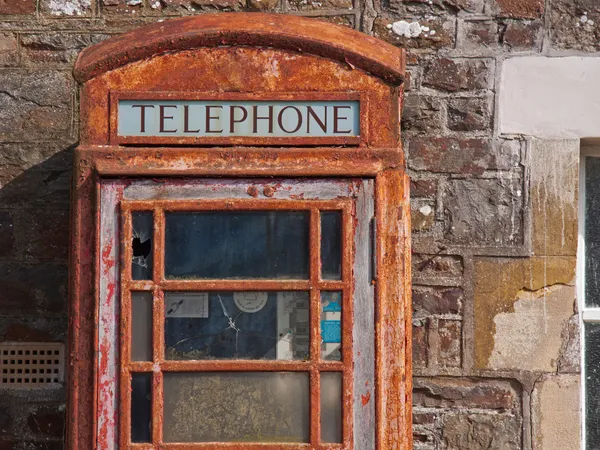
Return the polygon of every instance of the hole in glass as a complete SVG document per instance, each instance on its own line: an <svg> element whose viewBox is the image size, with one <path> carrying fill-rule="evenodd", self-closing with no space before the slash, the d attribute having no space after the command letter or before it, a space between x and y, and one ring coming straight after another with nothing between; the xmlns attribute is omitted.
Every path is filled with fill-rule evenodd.
<svg viewBox="0 0 600 450"><path fill-rule="evenodd" d="M307 292L166 292L165 297L165 358L175 360L236 359L299 360L309 359L309 296Z"/></svg>
<svg viewBox="0 0 600 450"><path fill-rule="evenodd" d="M204 373L164 373L164 442L305 442L309 442L309 379L307 373L251 372L236 373L214 372Z"/></svg>
<svg viewBox="0 0 600 450"><path fill-rule="evenodd" d="M330 373L321 373L320 389L321 395L321 438L323 442L330 443L342 443L342 373L332 372Z"/></svg>
<svg viewBox="0 0 600 450"><path fill-rule="evenodd" d="M341 237L341 213L338 211L327 211L321 213L321 278L328 280L341 280L342 248Z"/></svg>
<svg viewBox="0 0 600 450"><path fill-rule="evenodd" d="M334 360L338 361L342 359L341 348L341 329L342 307L342 292L321 292L321 348L321 358L325 360Z"/></svg>
<svg viewBox="0 0 600 450"><path fill-rule="evenodd" d="M307 279L309 272L309 212L287 211L212 211L210 212L174 212L166 214L165 268L166 278L250 278Z"/></svg>
<svg viewBox="0 0 600 450"><path fill-rule="evenodd" d="M132 280L148 280L152 278L153 261L152 254L153 222L153 212L132 212Z"/></svg>
<svg viewBox="0 0 600 450"><path fill-rule="evenodd" d="M142 443L151 442L151 405L152 373L131 373L131 442L136 443Z"/></svg>

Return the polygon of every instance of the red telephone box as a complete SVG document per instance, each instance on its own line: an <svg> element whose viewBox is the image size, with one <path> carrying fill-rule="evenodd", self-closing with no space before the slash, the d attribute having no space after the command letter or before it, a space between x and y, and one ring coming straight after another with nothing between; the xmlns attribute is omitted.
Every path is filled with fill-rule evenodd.
<svg viewBox="0 0 600 450"><path fill-rule="evenodd" d="M153 24L86 49L78 59L74 73L81 84L81 138L74 163L70 336L68 449L123 449L412 449L411 413L410 264L408 185L399 133L404 57L402 50L349 29L295 16L240 13L197 16Z"/></svg>

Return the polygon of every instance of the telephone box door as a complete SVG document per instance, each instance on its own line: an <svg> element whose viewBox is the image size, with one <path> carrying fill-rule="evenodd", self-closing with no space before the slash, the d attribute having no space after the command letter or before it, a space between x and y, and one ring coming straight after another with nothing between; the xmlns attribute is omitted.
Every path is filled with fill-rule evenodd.
<svg viewBox="0 0 600 450"><path fill-rule="evenodd" d="M256 449L336 448L375 449L375 403L372 399L375 375L375 334L372 248L374 207L372 179L101 179L100 184L100 275L97 437L99 450L139 448L183 449L219 448Z"/></svg>

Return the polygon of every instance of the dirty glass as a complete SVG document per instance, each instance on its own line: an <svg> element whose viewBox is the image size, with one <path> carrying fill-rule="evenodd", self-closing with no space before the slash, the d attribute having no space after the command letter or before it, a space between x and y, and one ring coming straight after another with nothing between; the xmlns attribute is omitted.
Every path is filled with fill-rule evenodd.
<svg viewBox="0 0 600 450"><path fill-rule="evenodd" d="M585 302L587 307L600 307L600 195L600 158L586 157L585 192L585 289Z"/></svg>
<svg viewBox="0 0 600 450"><path fill-rule="evenodd" d="M268 278L291 279L307 279L309 272L309 216L307 212L283 211L213 211L209 212L172 212L166 214L165 269L167 278L213 278L217 279L234 278L264 279Z"/></svg>
<svg viewBox="0 0 600 450"><path fill-rule="evenodd" d="M338 211L328 211L326 212L321 212L321 278L327 280L341 280L341 257L342 253L341 230L341 213Z"/></svg>
<svg viewBox="0 0 600 450"><path fill-rule="evenodd" d="M151 442L151 399L152 373L132 373L131 380L131 442L136 443L140 443Z"/></svg>
<svg viewBox="0 0 600 450"><path fill-rule="evenodd" d="M131 324L132 330L131 334L132 338L131 345L131 357L132 361L152 361L152 303L153 301L151 292L131 292Z"/></svg>
<svg viewBox="0 0 600 450"><path fill-rule="evenodd" d="M590 450L600 448L600 348L600 323L585 323L585 376L586 428L586 448Z"/></svg>
<svg viewBox="0 0 600 450"><path fill-rule="evenodd" d="M325 360L336 360L338 361L342 359L341 350L341 326L342 304L342 292L321 292L321 319L320 323L321 327L321 358Z"/></svg>
<svg viewBox="0 0 600 450"><path fill-rule="evenodd" d="M153 239L153 216L152 212L132 212L132 280L148 280L152 279L153 263L153 247L152 243Z"/></svg>
<svg viewBox="0 0 600 450"><path fill-rule="evenodd" d="M309 442L309 382L308 373L248 372L239 373L213 372L203 373L164 373L164 442L266 442L270 443Z"/></svg>
<svg viewBox="0 0 600 450"><path fill-rule="evenodd" d="M327 373L321 373L320 389L321 395L321 438L323 442L330 443L342 443L342 374L335 372Z"/></svg>
<svg viewBox="0 0 600 450"><path fill-rule="evenodd" d="M166 292L165 297L165 358L173 360L244 359L289 360L304 360L309 358L309 294L305 292L256 292Z"/></svg>

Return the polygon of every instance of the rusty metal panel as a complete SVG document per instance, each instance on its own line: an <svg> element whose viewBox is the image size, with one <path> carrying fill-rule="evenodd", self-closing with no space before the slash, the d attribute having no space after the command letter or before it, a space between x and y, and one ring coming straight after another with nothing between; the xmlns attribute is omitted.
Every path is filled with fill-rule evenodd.
<svg viewBox="0 0 600 450"><path fill-rule="evenodd" d="M78 82L85 82L102 73L130 63L163 53L169 53L199 47L230 46L249 46L278 48L293 52L301 51L344 63L353 68L358 68L392 83L401 84L404 76L404 55L401 49L348 28L331 24L325 26L320 22L297 16L253 13L249 14L233 13L221 13L182 18L153 24L111 39L85 50L78 58L74 73Z"/></svg>

